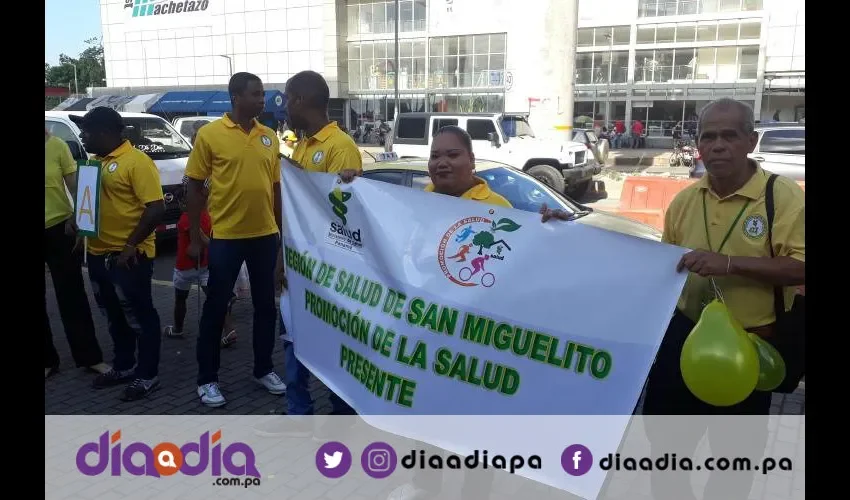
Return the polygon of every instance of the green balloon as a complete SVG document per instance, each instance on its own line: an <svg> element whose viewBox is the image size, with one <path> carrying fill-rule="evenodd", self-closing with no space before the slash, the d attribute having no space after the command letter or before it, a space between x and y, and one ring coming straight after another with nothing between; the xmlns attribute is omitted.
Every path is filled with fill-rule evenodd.
<svg viewBox="0 0 850 500"><path fill-rule="evenodd" d="M709 404L722 407L734 405L743 401L753 392L758 379L758 357L755 347L742 329L736 328L736 324L725 305L716 300L705 307L698 322L684 343L680 360L681 373L687 388L699 399Z"/></svg>
<svg viewBox="0 0 850 500"><path fill-rule="evenodd" d="M757 383L755 389L761 391L771 391L778 387L783 381L786 375L786 367L783 359L780 353L769 343L759 337L758 335L748 332L749 337L757 351L759 362L759 374Z"/></svg>

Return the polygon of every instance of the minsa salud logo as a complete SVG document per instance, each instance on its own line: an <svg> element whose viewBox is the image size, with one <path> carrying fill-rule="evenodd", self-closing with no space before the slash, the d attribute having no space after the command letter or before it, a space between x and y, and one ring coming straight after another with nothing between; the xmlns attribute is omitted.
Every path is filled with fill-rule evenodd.
<svg viewBox="0 0 850 500"><path fill-rule="evenodd" d="M332 209L333 214L340 220L331 222L326 240L337 247L352 251L359 252L362 247L362 238L360 229L349 226L347 203L352 196L350 192L342 191L339 187L335 187L328 196Z"/></svg>
<svg viewBox="0 0 850 500"><path fill-rule="evenodd" d="M333 212L341 221L343 225L347 225L347 220L345 216L347 212L346 202L350 199L352 193L341 191L339 187L336 187L328 196L331 203Z"/></svg>
<svg viewBox="0 0 850 500"><path fill-rule="evenodd" d="M207 10L209 6L209 0L185 0L181 1L167 0L125 0L125 9L132 9L132 18L160 15L188 13L203 11Z"/></svg>
<svg viewBox="0 0 850 500"><path fill-rule="evenodd" d="M522 226L508 218L491 219L486 217L468 217L454 223L445 233L439 243L437 257L440 268L446 278L460 286L471 287L480 285L489 288L495 284L496 276L493 267L498 268L512 250L507 240L510 233L517 231ZM496 211L490 208L489 215L493 215Z"/></svg>
<svg viewBox="0 0 850 500"><path fill-rule="evenodd" d="M109 468L111 476L122 476L122 470L132 476L148 476L157 477L174 475L179 472L188 476L197 476L203 474L209 467L212 476L219 477L224 472L229 476L245 476L260 479L260 473L256 466L256 458L251 446L241 442L234 442L225 446L221 442L222 433L221 429L211 434L207 432L203 433L198 440L186 443L181 446L168 442L162 442L153 446L141 442L121 443L121 429L111 434L107 431L100 435L97 441L83 444L78 450L76 456L76 464L79 471L86 476L99 476Z"/></svg>

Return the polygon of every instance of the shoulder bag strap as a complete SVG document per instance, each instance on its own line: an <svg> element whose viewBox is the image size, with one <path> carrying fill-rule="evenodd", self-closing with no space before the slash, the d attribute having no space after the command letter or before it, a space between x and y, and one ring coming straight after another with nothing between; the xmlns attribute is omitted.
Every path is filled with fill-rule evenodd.
<svg viewBox="0 0 850 500"><path fill-rule="evenodd" d="M775 181L778 176L777 174L771 174L767 180L765 198L766 211L767 215L768 233L768 241L770 254L771 258L775 257L772 239L772 231L775 212L774 197L774 188ZM774 306L776 319L778 320L780 314L784 313L785 309L785 304L783 291L782 287L774 287Z"/></svg>

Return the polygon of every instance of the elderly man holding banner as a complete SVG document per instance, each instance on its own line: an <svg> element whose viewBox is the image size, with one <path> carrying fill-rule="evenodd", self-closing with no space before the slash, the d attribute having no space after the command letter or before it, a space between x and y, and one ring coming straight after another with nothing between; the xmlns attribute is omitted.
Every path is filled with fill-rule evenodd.
<svg viewBox="0 0 850 500"><path fill-rule="evenodd" d="M746 330L771 342L780 337L777 320L794 304L794 287L805 284L805 203L803 190L788 178L773 176L747 157L757 143L752 109L744 103L731 99L721 99L703 107L698 124L698 146L707 170L707 176L680 192L672 202L665 218L663 241L693 250L681 257L677 270L689 272L688 279L648 380L643 411L645 415L769 415L771 403L771 390L755 390L738 403L718 406L700 399L686 383L687 374L682 355L683 347L708 304L720 298L732 317ZM746 433L746 444L725 431L709 428L709 439L713 455L739 456L744 449L759 457L764 450L768 430L766 419L736 419L742 435ZM706 429L691 418L682 432L675 432L656 417L647 419L647 432L652 440L654 455L670 451L666 446L675 443L680 454L691 456ZM706 498L746 498L752 485L752 473L729 473L712 474L705 491ZM653 476L653 491L657 498L692 498L689 474ZM714 381L731 391L735 380L723 381L726 374L718 374ZM676 443L669 442L674 433Z"/></svg>

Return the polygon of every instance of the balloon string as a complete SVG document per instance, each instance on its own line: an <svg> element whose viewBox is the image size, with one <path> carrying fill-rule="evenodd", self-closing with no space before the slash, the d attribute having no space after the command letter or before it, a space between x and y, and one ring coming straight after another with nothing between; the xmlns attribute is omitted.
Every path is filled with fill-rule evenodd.
<svg viewBox="0 0 850 500"><path fill-rule="evenodd" d="M719 299L721 303L725 303L722 294L713 277L711 279L710 277L710 282L713 288L716 298L718 298Z"/></svg>

